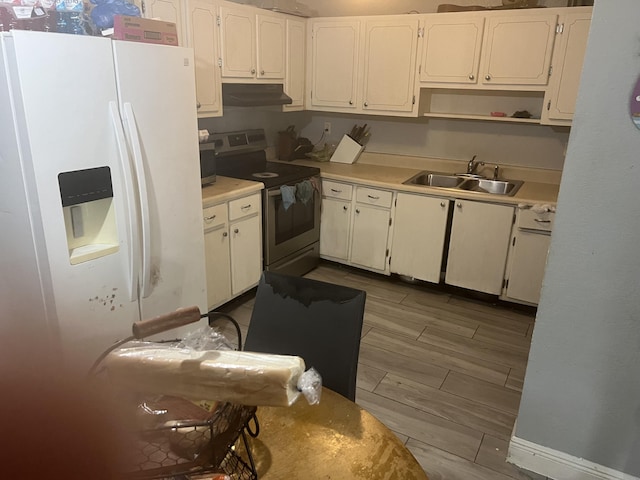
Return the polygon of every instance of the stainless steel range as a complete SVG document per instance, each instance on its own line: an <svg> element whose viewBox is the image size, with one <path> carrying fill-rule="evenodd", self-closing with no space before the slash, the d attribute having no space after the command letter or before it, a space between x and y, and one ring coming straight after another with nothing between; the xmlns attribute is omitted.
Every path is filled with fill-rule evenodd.
<svg viewBox="0 0 640 480"><path fill-rule="evenodd" d="M266 150L267 145L264 130L257 129L216 134L210 135L209 141L214 143L217 156L217 173L222 176L262 182L265 186L262 195L263 225L263 249L264 269L294 275L301 275L315 268L319 260L320 210L321 198L318 190L320 169L316 168L286 163L266 161Z"/></svg>

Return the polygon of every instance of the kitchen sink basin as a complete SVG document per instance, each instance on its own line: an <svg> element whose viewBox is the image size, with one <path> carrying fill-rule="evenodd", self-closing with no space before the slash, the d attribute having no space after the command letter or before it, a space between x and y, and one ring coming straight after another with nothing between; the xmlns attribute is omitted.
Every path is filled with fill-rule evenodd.
<svg viewBox="0 0 640 480"><path fill-rule="evenodd" d="M462 190L472 192L511 196L515 194L524 182L517 180L496 180L484 178L480 175L470 174L451 174L423 171L403 183L407 185L413 185L444 188L454 190Z"/></svg>
<svg viewBox="0 0 640 480"><path fill-rule="evenodd" d="M455 175L424 172L421 173L404 182L404 184L413 185L421 185L433 187L455 188L462 184L465 180L465 179Z"/></svg>
<svg viewBox="0 0 640 480"><path fill-rule="evenodd" d="M463 190L509 196L514 195L523 183L522 181L506 180L476 179L466 179L458 188Z"/></svg>

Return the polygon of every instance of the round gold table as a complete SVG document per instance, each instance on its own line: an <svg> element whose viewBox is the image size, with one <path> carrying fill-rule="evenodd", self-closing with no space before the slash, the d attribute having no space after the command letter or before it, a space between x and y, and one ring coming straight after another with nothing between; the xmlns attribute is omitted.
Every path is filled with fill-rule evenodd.
<svg viewBox="0 0 640 480"><path fill-rule="evenodd" d="M375 480L391 479L406 480L428 480L422 468L396 435L373 416L353 402L332 391L324 388L319 405L311 406L301 397L292 407L259 407L257 413L261 431L257 439L250 438L250 443L260 480L316 479Z"/></svg>

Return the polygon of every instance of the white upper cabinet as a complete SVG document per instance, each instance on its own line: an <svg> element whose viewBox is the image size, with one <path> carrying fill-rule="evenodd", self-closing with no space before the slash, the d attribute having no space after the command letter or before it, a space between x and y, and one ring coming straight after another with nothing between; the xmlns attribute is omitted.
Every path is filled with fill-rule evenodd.
<svg viewBox="0 0 640 480"><path fill-rule="evenodd" d="M309 76L309 93L307 99L307 108L316 110L410 116L415 116L415 74L418 43L419 17L409 15L334 19L315 19L310 21Z"/></svg>
<svg viewBox="0 0 640 480"><path fill-rule="evenodd" d="M263 79L284 79L285 75L285 64L286 22L284 18L275 16L256 14L257 34L257 77Z"/></svg>
<svg viewBox="0 0 640 480"><path fill-rule="evenodd" d="M583 63L591 21L591 9L579 9L579 12L571 12L560 16L553 56L551 77L546 96L542 119L544 123L563 125L569 125L573 117Z"/></svg>
<svg viewBox="0 0 640 480"><path fill-rule="evenodd" d="M440 83L477 84L484 25L484 16L458 14L452 15L427 15L424 30L423 50L419 72L420 82L428 84Z"/></svg>
<svg viewBox="0 0 640 480"><path fill-rule="evenodd" d="M286 60L285 93L292 98L292 104L283 106L285 111L300 110L304 109L305 84L306 26L306 22L302 20L286 18Z"/></svg>
<svg viewBox="0 0 640 480"><path fill-rule="evenodd" d="M187 45L194 49L197 106L198 116L204 117L222 116L220 69L217 62L219 57L216 30L217 13L216 8L211 2L204 0L189 0L186 5L187 35Z"/></svg>
<svg viewBox="0 0 640 480"><path fill-rule="evenodd" d="M335 107L350 110L355 110L357 100L356 95L360 55L360 20L328 20L311 21L310 63L310 97L307 103L310 107L325 107L329 110Z"/></svg>
<svg viewBox="0 0 640 480"><path fill-rule="evenodd" d="M220 32L222 76L225 81L231 81L244 82L254 80L266 81L273 80L283 81L285 73L285 47L286 29L284 16L276 14L262 13L256 13L257 8L241 6L231 6L226 4L220 7Z"/></svg>
<svg viewBox="0 0 640 480"><path fill-rule="evenodd" d="M142 0L139 5L141 9L143 17L154 19L160 19L168 22L172 22L176 24L178 38L181 46L185 46L185 39L183 25L183 1L179 0Z"/></svg>
<svg viewBox="0 0 640 480"><path fill-rule="evenodd" d="M255 78L256 71L255 48L256 42L255 19L255 12L247 8L221 6L220 11L220 35L222 66L222 78L233 78L248 79Z"/></svg>
<svg viewBox="0 0 640 480"><path fill-rule="evenodd" d="M368 112L410 112L414 111L415 97L414 84L418 38L419 21L417 17L406 17L401 19L385 20L366 20L365 25L364 69L362 109Z"/></svg>
<svg viewBox="0 0 640 480"><path fill-rule="evenodd" d="M557 19L557 14L530 13L499 16L487 16L481 59L480 74L480 82L484 87L493 85L542 86L547 86Z"/></svg>

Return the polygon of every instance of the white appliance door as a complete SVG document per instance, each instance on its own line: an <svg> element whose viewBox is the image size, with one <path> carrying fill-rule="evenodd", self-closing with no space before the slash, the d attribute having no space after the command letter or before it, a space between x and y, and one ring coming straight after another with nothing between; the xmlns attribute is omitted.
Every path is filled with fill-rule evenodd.
<svg viewBox="0 0 640 480"><path fill-rule="evenodd" d="M115 341L131 334L131 324L139 318L138 303L131 300L131 278L132 262L129 237L130 212L122 167L127 162L120 158L114 126L114 108L117 121L117 95L110 39L15 30L5 40L12 83L13 107L17 128L17 155L21 157L23 178L15 178L16 186L23 181L33 225L41 226L42 236L34 235L35 252L51 273L40 278L54 298L48 303L51 329L57 330L68 362L79 369L86 369L100 353ZM89 202L77 204L76 221L83 224L69 237L69 207L63 208L59 180L60 173L107 167L110 173L113 197L90 207ZM76 258L77 262L72 264L75 251L86 252L95 248L96 252ZM98 237L103 236L111 237L110 244L105 248Z"/></svg>
<svg viewBox="0 0 640 480"><path fill-rule="evenodd" d="M201 191L193 53L191 49L131 42L113 41L119 101L128 142L136 168L140 206L141 252L142 266L140 277L142 318L150 318L182 307L197 306L206 313L206 290Z"/></svg>

